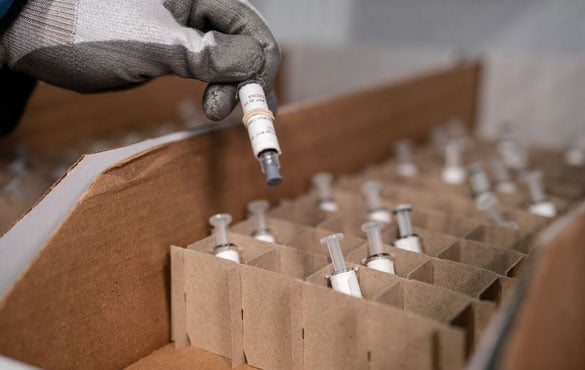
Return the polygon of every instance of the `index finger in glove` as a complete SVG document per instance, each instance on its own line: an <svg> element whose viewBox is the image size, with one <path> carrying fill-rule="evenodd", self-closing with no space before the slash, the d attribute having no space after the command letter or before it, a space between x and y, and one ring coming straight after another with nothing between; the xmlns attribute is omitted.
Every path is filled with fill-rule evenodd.
<svg viewBox="0 0 585 370"><path fill-rule="evenodd" d="M263 52L264 60L264 64L255 79L262 84L265 90L269 92L277 75L280 64L280 51L278 45L269 28L261 17L252 6L243 1L233 0L200 0L193 6L188 24L190 26L201 30L212 29L228 34L238 34L251 36L259 42Z"/></svg>

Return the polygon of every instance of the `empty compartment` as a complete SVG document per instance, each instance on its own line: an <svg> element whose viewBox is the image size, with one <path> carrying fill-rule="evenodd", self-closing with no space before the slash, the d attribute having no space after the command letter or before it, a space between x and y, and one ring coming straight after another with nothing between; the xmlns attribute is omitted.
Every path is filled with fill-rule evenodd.
<svg viewBox="0 0 585 370"><path fill-rule="evenodd" d="M526 254L530 252L532 238L530 234L526 232L507 228L495 225L485 224L480 225L474 230L462 237L465 239L474 240L493 245L502 248L512 249Z"/></svg>
<svg viewBox="0 0 585 370"><path fill-rule="evenodd" d="M266 222L268 227L275 237L276 243L283 244L293 237L307 230L307 226L302 225L271 217L267 217ZM231 232L252 237L255 230L254 219L248 219L234 225L230 229Z"/></svg>
<svg viewBox="0 0 585 370"><path fill-rule="evenodd" d="M480 224L480 222L449 214L436 210L416 208L413 208L411 215L412 224L420 228L432 231L436 231L457 237L461 237L468 234L477 228Z"/></svg>
<svg viewBox="0 0 585 370"><path fill-rule="evenodd" d="M481 332L486 326L492 314L495 310L495 305L490 302L481 302L464 296L458 293L424 284L420 282L401 280L399 284L395 284L379 294L374 300L400 308L406 311L414 313L448 324L460 327L465 330L467 339L466 353L469 354L474 344L479 340Z"/></svg>
<svg viewBox="0 0 585 370"><path fill-rule="evenodd" d="M334 232L340 232L350 236L365 239L366 237L365 233L361 230L362 225L370 220L365 217L357 217L353 215L344 213L340 213L329 217L317 225L317 228L326 230L330 230ZM391 229L391 224L383 224L382 233Z"/></svg>
<svg viewBox="0 0 585 370"><path fill-rule="evenodd" d="M570 202L574 202L581 199L585 198L585 182L581 183L565 180L560 180L550 179L544 178L545 185L547 193L554 196L564 199Z"/></svg>
<svg viewBox="0 0 585 370"><path fill-rule="evenodd" d="M322 238L333 233L337 233L337 231L324 230L311 228L293 237L284 244L287 246L326 256L329 256L327 246L320 243L321 238ZM364 240L350 236L344 236L344 239L340 243L342 251L344 256L356 248L364 242Z"/></svg>
<svg viewBox="0 0 585 370"><path fill-rule="evenodd" d="M499 286L499 276L493 272L456 262L438 259L431 259L408 275L409 279L416 280L458 292L474 298L489 300L499 302L501 295L485 294L495 288L494 285Z"/></svg>
<svg viewBox="0 0 585 370"><path fill-rule="evenodd" d="M504 276L515 276L522 261L524 254L510 249L500 248L480 242L462 239L458 239L454 244L445 250L439 253L438 257L474 266L495 272Z"/></svg>
<svg viewBox="0 0 585 370"><path fill-rule="evenodd" d="M304 279L327 266L329 264L328 257L320 254L315 254L299 249L275 245L275 248L249 261L248 265L271 271L299 279Z"/></svg>
<svg viewBox="0 0 585 370"><path fill-rule="evenodd" d="M288 200L286 200L281 202L278 206L268 211L268 216L279 219L285 220L290 222L308 226L314 226L325 219L330 213L321 210L313 204L301 204Z"/></svg>

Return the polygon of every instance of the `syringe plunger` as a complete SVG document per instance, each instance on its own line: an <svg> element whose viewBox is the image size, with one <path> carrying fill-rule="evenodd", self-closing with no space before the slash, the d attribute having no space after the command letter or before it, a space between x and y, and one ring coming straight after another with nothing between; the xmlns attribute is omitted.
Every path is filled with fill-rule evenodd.
<svg viewBox="0 0 585 370"><path fill-rule="evenodd" d="M227 214L216 214L209 219L209 224L214 227L216 237L217 245L218 246L228 245L229 243L227 231L228 231L228 225L231 223L232 219L231 215Z"/></svg>
<svg viewBox="0 0 585 370"><path fill-rule="evenodd" d="M468 167L468 173L473 195L477 196L484 193L490 192L491 188L489 180L485 171L482 164L478 163L474 163Z"/></svg>
<svg viewBox="0 0 585 370"><path fill-rule="evenodd" d="M412 149L412 145L410 141L406 139L402 139L402 140L397 141L394 146L396 158L398 162L410 162L411 160Z"/></svg>
<svg viewBox="0 0 585 370"><path fill-rule="evenodd" d="M341 273L347 269L345 263L339 241L343 239L344 235L341 233L337 233L321 238L320 242L327 245L328 249L334 268L335 273Z"/></svg>
<svg viewBox="0 0 585 370"><path fill-rule="evenodd" d="M491 160L491 166L496 182L505 182L510 181L510 175L508 169L502 159L498 158Z"/></svg>
<svg viewBox="0 0 585 370"><path fill-rule="evenodd" d="M399 237L404 238L413 235L413 230L412 225L409 214L412 209L411 205L407 204L401 204L394 208L393 212L396 216L398 224Z"/></svg>
<svg viewBox="0 0 585 370"><path fill-rule="evenodd" d="M535 203L545 201L547 198L544 192L541 181L542 177L542 172L538 171L530 171L523 176L523 180L527 183L532 202Z"/></svg>
<svg viewBox="0 0 585 370"><path fill-rule="evenodd" d="M267 230L266 216L266 212L269 207L268 201L264 200L256 200L248 203L248 210L250 214L254 217L255 226L257 231L263 231Z"/></svg>
<svg viewBox="0 0 585 370"><path fill-rule="evenodd" d="M506 219L500 211L498 207L498 201L496 196L492 193L484 193L479 195L476 199L476 205L478 209L486 212L490 220L496 224L502 226L512 228L517 228L518 226L516 222L511 220Z"/></svg>
<svg viewBox="0 0 585 370"><path fill-rule="evenodd" d="M332 199L331 190L331 184L333 179L333 175L329 173L325 172L320 172L313 175L311 179L313 185L317 190L319 195L319 199L323 200L327 200Z"/></svg>
<svg viewBox="0 0 585 370"><path fill-rule="evenodd" d="M445 163L446 167L457 167L461 166L461 162L462 146L460 142L456 140L450 140L445 147Z"/></svg>
<svg viewBox="0 0 585 370"><path fill-rule="evenodd" d="M381 231L383 224L379 222L375 221L369 221L371 222L364 223L361 228L364 233L365 231L367 238L368 242L369 256L378 255L384 253L383 247L383 243Z"/></svg>
<svg viewBox="0 0 585 370"><path fill-rule="evenodd" d="M366 199L368 206L369 210L374 210L382 208L380 196L380 191L383 185L378 181L370 180L365 182L362 186L362 192Z"/></svg>

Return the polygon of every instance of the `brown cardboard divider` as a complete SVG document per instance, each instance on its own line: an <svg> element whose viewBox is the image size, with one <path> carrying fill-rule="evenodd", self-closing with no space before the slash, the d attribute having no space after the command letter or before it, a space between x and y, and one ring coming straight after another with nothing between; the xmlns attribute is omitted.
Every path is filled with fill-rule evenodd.
<svg viewBox="0 0 585 370"><path fill-rule="evenodd" d="M290 239L308 229L308 227L295 223L272 217L266 217L266 222L268 227L274 235L277 244L283 244ZM254 219L247 219L230 227L230 232L252 237L252 234L255 230Z"/></svg>
<svg viewBox="0 0 585 370"><path fill-rule="evenodd" d="M543 170L548 176L545 176L545 179L550 177L559 180L568 180L572 182L576 182L581 184L585 184L585 175L583 171L579 171L579 168L573 167L565 163L564 154L562 151L535 147L531 147L529 150L530 159L534 162L536 168Z"/></svg>
<svg viewBox="0 0 585 370"><path fill-rule="evenodd" d="M452 261L435 258L431 259L407 275L408 279L416 280L454 291L461 293L476 299L492 300L499 302L497 299L501 298L501 294L484 294L491 291L496 287L500 287L500 279L508 279L498 275L494 272Z"/></svg>
<svg viewBox="0 0 585 370"><path fill-rule="evenodd" d="M579 182L568 180L560 180L544 178L545 188L548 194L552 196L558 197L566 200L570 202L577 202L578 200L582 200L585 196L585 189L584 182Z"/></svg>
<svg viewBox="0 0 585 370"><path fill-rule="evenodd" d="M298 358L300 354L292 352L300 349L292 343L302 341L302 331L294 329L300 325L294 322L293 310L299 310L293 294L296 286L302 282L285 275L251 266L240 265L239 270L241 279L242 305L243 349L248 364L262 369L288 369L293 368L293 358Z"/></svg>
<svg viewBox="0 0 585 370"><path fill-rule="evenodd" d="M413 226L413 232L421 238L423 253L430 256L435 257L458 240L457 238L443 233L423 229L419 227ZM394 226L382 234L383 240L393 245L398 236L397 233L397 226Z"/></svg>
<svg viewBox="0 0 585 370"><path fill-rule="evenodd" d="M466 332L467 342L467 349L466 354L470 353L474 345L478 341L492 314L495 310L495 305L490 302L480 302L455 292L433 286L417 281L401 280L399 284L395 284L376 296L375 300L440 322L462 328Z"/></svg>
<svg viewBox="0 0 585 370"><path fill-rule="evenodd" d="M228 237L231 243L235 244L239 251L240 255L240 262L244 264L253 259L269 251L274 248L274 244L258 240L254 238L230 232L228 232ZM213 249L216 245L216 240L214 235L210 236L189 245L187 249L209 254L213 256Z"/></svg>
<svg viewBox="0 0 585 370"><path fill-rule="evenodd" d="M299 204L289 200L283 200L278 206L270 210L268 214L271 218L276 218L308 226L314 226L321 222L329 216L329 213L321 210L316 206L304 204Z"/></svg>
<svg viewBox="0 0 585 370"><path fill-rule="evenodd" d="M463 367L464 351L464 333L461 329L453 327L406 312L394 307L345 295L317 285L305 283L302 290L303 300L302 310L304 353L304 369L347 369L380 368L429 369L443 368L448 369Z"/></svg>
<svg viewBox="0 0 585 370"><path fill-rule="evenodd" d="M334 231L324 230L311 228L293 237L285 243L285 246L291 247L326 256L329 256L327 246L320 243L320 239L326 236L338 232ZM362 244L365 240L349 236L344 236L340 243L344 256Z"/></svg>
<svg viewBox="0 0 585 370"><path fill-rule="evenodd" d="M427 208L413 207L411 214L411 220L413 225L423 229L439 232L457 237L461 237L466 235L476 229L481 224L474 220L464 218L445 213L441 211Z"/></svg>
<svg viewBox="0 0 585 370"><path fill-rule="evenodd" d="M473 266L492 271L503 276L515 276L524 259L525 255L512 249L500 248L484 243L470 240L458 239L455 243L438 254L437 257Z"/></svg>
<svg viewBox="0 0 585 370"><path fill-rule="evenodd" d="M505 206L501 208L503 213L507 218L515 221L519 224L519 228L523 231L530 233L535 233L543 229L552 222L553 219L542 216L537 215L530 213L527 209Z"/></svg>
<svg viewBox="0 0 585 370"><path fill-rule="evenodd" d="M271 271L302 280L327 266L329 262L327 257L321 254L315 254L300 249L275 245L273 249L249 261L248 265Z"/></svg>
<svg viewBox="0 0 585 370"><path fill-rule="evenodd" d="M407 251L385 244L383 246L385 252L390 254L393 261L396 275L401 277L406 278L409 273L428 261L431 258L424 254ZM368 248L367 243L365 243L345 256L346 261L363 266L364 259L368 257Z"/></svg>
<svg viewBox="0 0 585 370"><path fill-rule="evenodd" d="M339 212L330 216L316 226L318 229L330 230L334 232L341 232L345 235L352 236L357 238L366 239L366 235L361 229L362 225L370 220L365 217L357 217L354 215ZM384 222L382 230L383 233L392 228L392 224L385 224Z"/></svg>
<svg viewBox="0 0 585 370"><path fill-rule="evenodd" d="M174 278L180 278L182 273L183 281L173 292L173 324L176 325L173 330L176 340L176 346L180 348L186 344L204 349L225 357L232 357L232 339L233 331L231 317L232 303L230 299L229 278L230 274L236 271L238 264L219 258L207 253L173 247L173 253L183 254L179 265L179 259L173 258L173 270L183 270L178 274L174 274Z"/></svg>
<svg viewBox="0 0 585 370"><path fill-rule="evenodd" d="M481 242L502 248L506 248L518 251L525 254L530 252L532 238L530 234L524 231L512 229L490 224L483 224L462 237L462 238Z"/></svg>

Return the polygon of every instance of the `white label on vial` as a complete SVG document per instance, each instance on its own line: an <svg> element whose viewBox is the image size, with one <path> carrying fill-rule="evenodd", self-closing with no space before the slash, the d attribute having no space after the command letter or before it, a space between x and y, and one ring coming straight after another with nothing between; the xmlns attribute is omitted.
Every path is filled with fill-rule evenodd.
<svg viewBox="0 0 585 370"><path fill-rule="evenodd" d="M261 85L254 83L250 83L240 88L239 92L239 96L242 108L244 114L255 109L262 109L269 110L267 103L264 91Z"/></svg>
<svg viewBox="0 0 585 370"><path fill-rule="evenodd" d="M254 154L256 157L263 151L269 149L276 150L281 155L281 150L278 141L273 123L270 117L260 114L252 116L248 121L248 131L250 140Z"/></svg>

